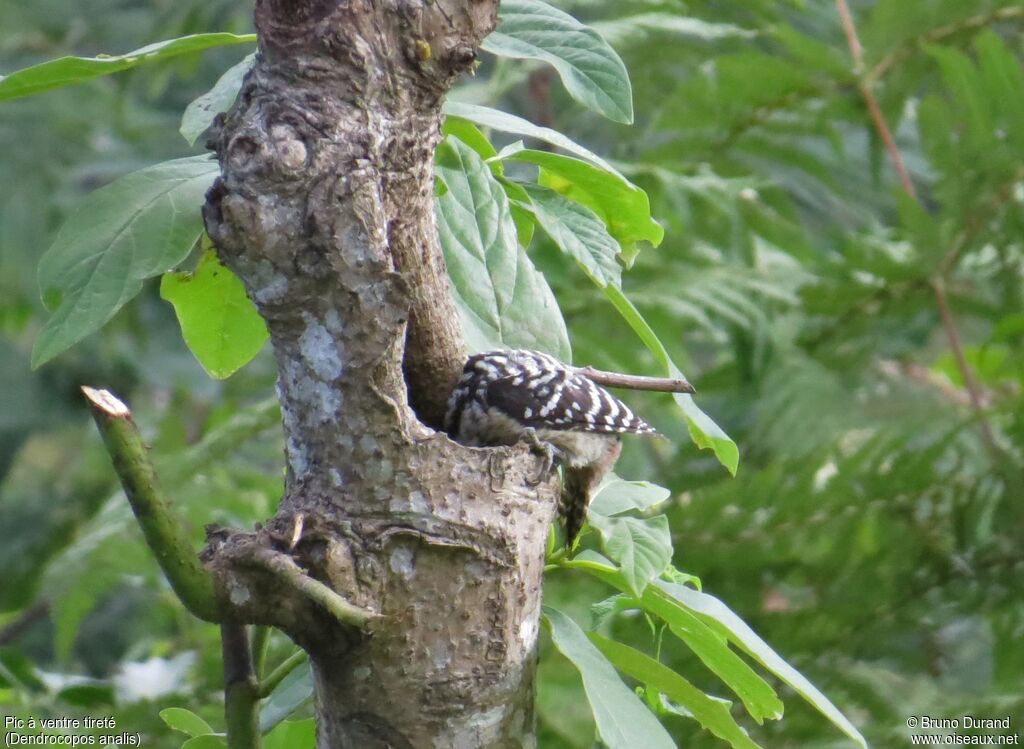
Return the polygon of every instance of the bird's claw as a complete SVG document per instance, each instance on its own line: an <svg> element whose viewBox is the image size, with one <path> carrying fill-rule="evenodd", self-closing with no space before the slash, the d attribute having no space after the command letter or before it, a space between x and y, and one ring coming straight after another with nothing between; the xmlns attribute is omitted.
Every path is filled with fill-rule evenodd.
<svg viewBox="0 0 1024 749"><path fill-rule="evenodd" d="M534 428L527 428L524 433L524 438L533 453L542 457L541 469L535 477L526 479L526 483L530 486L536 486L543 482L554 466L559 454L558 449L552 444L542 441L538 436Z"/></svg>

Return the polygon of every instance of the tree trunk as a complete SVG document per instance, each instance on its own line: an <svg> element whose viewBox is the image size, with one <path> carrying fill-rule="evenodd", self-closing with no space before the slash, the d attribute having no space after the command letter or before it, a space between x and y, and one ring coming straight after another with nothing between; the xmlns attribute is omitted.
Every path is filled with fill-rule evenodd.
<svg viewBox="0 0 1024 749"><path fill-rule="evenodd" d="M211 139L223 169L203 213L222 260L240 276L269 328L278 366L287 466L285 493L276 517L254 533L231 531L212 534L205 558L215 576L220 606L238 621L277 625L309 652L315 673L319 748L521 747L534 745L533 690L545 541L555 506L555 478L531 485L542 464L524 448L467 449L435 431L465 354L433 219L433 153L440 136L440 103L456 76L472 65L479 42L495 26L497 0L258 0L259 53L233 110L215 126ZM283 585L257 561L268 553L286 554L349 602L378 614L365 629L342 623L318 603Z"/></svg>

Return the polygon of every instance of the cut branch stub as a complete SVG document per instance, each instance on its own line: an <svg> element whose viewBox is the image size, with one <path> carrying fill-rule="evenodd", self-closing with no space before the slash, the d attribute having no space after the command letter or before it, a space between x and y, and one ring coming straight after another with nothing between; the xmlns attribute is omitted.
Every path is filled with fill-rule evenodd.
<svg viewBox="0 0 1024 749"><path fill-rule="evenodd" d="M463 448L427 427L436 426L466 356L434 224L432 160L440 134L441 100L457 74L471 64L481 38L497 23L495 0L407 0L379 3L259 1L256 13L261 49L233 110L217 123L210 138L223 169L204 210L207 229L223 261L239 275L268 326L277 362L287 461L285 494L277 515L260 533L215 533L206 550L221 604L240 620L278 625L309 651L318 695L318 742L321 747L519 747L532 742L533 677L545 540L555 507L556 478L528 487L539 460L524 447L484 449ZM282 576L304 584L281 586Z"/></svg>
<svg viewBox="0 0 1024 749"><path fill-rule="evenodd" d="M202 566L192 546L187 532L162 494L147 448L133 420L129 407L110 392L83 386L82 390L132 509L147 542L176 594L188 610L199 618L212 622L220 621L221 616L217 606L212 577Z"/></svg>

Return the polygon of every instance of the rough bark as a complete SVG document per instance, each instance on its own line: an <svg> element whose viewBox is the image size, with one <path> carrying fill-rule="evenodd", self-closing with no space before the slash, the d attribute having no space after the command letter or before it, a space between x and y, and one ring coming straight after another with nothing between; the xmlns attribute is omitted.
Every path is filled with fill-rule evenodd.
<svg viewBox="0 0 1024 749"><path fill-rule="evenodd" d="M555 506L555 479L531 486L540 464L525 447L482 449L461 447L434 430L465 355L434 225L432 156L440 135L440 102L456 76L472 64L478 43L495 25L497 0L258 0L256 12L260 51L233 110L217 124L211 138L223 171L204 208L207 228L223 261L241 277L269 328L278 366L287 460L285 492L277 516L256 532L215 531L205 554L222 609L238 621L277 625L309 651L317 685L318 747L516 747L533 745L533 681L545 539ZM362 627L343 623L319 602L280 582L264 563L268 550L293 556L297 563L352 604L378 614Z"/></svg>

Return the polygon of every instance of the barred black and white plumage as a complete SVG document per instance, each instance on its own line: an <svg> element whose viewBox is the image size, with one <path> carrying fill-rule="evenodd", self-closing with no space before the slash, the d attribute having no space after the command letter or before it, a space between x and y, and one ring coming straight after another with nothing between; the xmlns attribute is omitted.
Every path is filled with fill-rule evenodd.
<svg viewBox="0 0 1024 749"><path fill-rule="evenodd" d="M544 450L551 450L549 457L563 465L566 475L561 507L569 542L573 540L584 520L591 493L616 460L621 449L620 435L624 433L655 434L654 428L635 415L626 404L572 368L543 353L524 350L498 350L473 355L466 362L463 373L449 399L446 417L446 432L459 443L477 446L511 445L523 439Z"/></svg>

